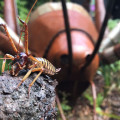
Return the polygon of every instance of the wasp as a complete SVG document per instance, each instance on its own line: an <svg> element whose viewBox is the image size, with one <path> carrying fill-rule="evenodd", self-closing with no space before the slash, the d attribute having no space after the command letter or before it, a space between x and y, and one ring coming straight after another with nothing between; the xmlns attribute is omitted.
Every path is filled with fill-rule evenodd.
<svg viewBox="0 0 120 120"><path fill-rule="evenodd" d="M39 72L37 76L34 79L29 85L29 87L28 91L30 95L30 89L39 76L43 73L49 74L50 75L54 75L58 73L61 69L61 68L56 69L47 59L40 57L33 57L30 53L29 55L28 48L28 27L26 23L26 22L31 11L37 1L38 0L36 0L29 13L28 14L28 15L25 22L23 21L18 17L18 18L23 25L25 34L24 36L25 42L24 48L25 46L25 52L19 52L14 43L7 29L6 25L2 24L0 24L1 27L3 27L6 33L6 34L8 37L12 47L16 54L15 56L9 54L5 54L2 66L2 73L4 72L6 61L6 59L10 59L12 60L11 64L11 68L10 73L12 76L18 76L19 72L24 69L28 69L28 71L21 81L18 85L17 88L27 79L32 72L36 72L37 71Z"/></svg>

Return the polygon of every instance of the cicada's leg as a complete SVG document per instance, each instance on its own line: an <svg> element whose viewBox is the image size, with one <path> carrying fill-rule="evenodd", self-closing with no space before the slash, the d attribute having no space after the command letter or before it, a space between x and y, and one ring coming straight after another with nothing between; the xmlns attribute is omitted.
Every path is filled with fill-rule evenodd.
<svg viewBox="0 0 120 120"><path fill-rule="evenodd" d="M2 59L4 59L2 64L2 74L4 72L6 61L7 58L10 58L11 60L14 60L14 57L12 55L9 54L5 54L4 58L2 58ZM1 59L1 58L0 59Z"/></svg>
<svg viewBox="0 0 120 120"><path fill-rule="evenodd" d="M2 24L0 24L0 26L3 26L8 37L12 47L17 54L18 52L18 51L10 35L7 29L6 25Z"/></svg>
<svg viewBox="0 0 120 120"><path fill-rule="evenodd" d="M24 35L25 41L25 53L28 54L28 28L27 24L18 17L18 18L20 21L25 27L25 37Z"/></svg>
<svg viewBox="0 0 120 120"><path fill-rule="evenodd" d="M39 73L29 85L28 94L28 98L30 94L30 90L35 81L36 81L43 71L41 68L41 71Z"/></svg>

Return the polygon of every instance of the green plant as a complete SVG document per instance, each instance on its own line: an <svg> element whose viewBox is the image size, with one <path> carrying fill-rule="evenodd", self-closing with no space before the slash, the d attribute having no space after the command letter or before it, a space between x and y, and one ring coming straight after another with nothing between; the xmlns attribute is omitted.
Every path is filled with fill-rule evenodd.
<svg viewBox="0 0 120 120"><path fill-rule="evenodd" d="M67 97L70 95L64 92L59 91L59 92L62 96L61 105L63 110L65 114L66 115L70 113L72 109L70 105L69 104ZM62 120L60 116L60 114L58 110L57 119L58 120Z"/></svg>
<svg viewBox="0 0 120 120"><path fill-rule="evenodd" d="M106 116L112 119L116 120L120 120L120 116L108 113L103 112L101 109L97 109L97 113L102 116Z"/></svg>
<svg viewBox="0 0 120 120"><path fill-rule="evenodd" d="M26 0L16 0L17 8L18 12L18 16L23 20L25 20L28 13L35 1L36 0L28 0L30 1ZM3 13L4 7L4 1L2 0L0 0L0 17L4 18L2 17L4 17ZM40 5L46 2L49 2L51 0L38 0L34 8L33 9L33 10Z"/></svg>
<svg viewBox="0 0 120 120"><path fill-rule="evenodd" d="M66 112L66 111L70 111L71 109L70 105L68 105L68 101L67 97L70 95L64 92L60 92L62 95L61 105L63 110Z"/></svg>
<svg viewBox="0 0 120 120"><path fill-rule="evenodd" d="M9 65L9 70L11 67L9 64L11 61L12 60L10 60L6 60L5 71L8 70L8 65ZM0 60L0 75L1 73L1 72L3 60ZM0 58L2 58L4 57L0 55Z"/></svg>
<svg viewBox="0 0 120 120"><path fill-rule="evenodd" d="M97 94L96 103L96 107L99 107L100 109L100 106L102 103L104 99L103 93L99 93ZM82 95L89 101L90 105L94 106L93 105L93 97L91 93L86 92Z"/></svg>
<svg viewBox="0 0 120 120"><path fill-rule="evenodd" d="M3 11L4 9L3 10L4 2L3 0L0 0L0 17L4 18L3 17Z"/></svg>
<svg viewBox="0 0 120 120"><path fill-rule="evenodd" d="M18 15L24 22L29 11L29 9L27 7L28 1L24 0L16 0L18 12Z"/></svg>
<svg viewBox="0 0 120 120"><path fill-rule="evenodd" d="M108 28L111 30L117 25L120 20L118 19L114 20L110 19L108 22Z"/></svg>
<svg viewBox="0 0 120 120"><path fill-rule="evenodd" d="M102 75L104 76L105 82L105 87L109 89L109 85L110 87L113 82L118 82L116 83L118 87L119 85L120 87L119 78L120 80L120 76L115 73L119 72L120 70L120 61L116 61L115 63L108 65L103 65L98 69L100 70ZM116 74L116 79L116 80L113 79L115 74Z"/></svg>

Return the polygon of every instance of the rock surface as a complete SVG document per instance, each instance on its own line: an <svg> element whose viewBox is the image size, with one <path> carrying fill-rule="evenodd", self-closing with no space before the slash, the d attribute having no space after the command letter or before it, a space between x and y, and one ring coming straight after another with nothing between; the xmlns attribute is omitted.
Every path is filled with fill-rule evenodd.
<svg viewBox="0 0 120 120"><path fill-rule="evenodd" d="M28 96L28 89L29 85L35 77L38 74L34 73L24 82L22 84L18 89L17 91L16 88L18 84L19 84L22 79L24 75L20 75L16 77L12 77L8 72L6 72L2 75L4 76L0 76L0 120L55 120L56 118L55 98L55 88L57 84L57 82L56 80L52 80L50 77L46 76L40 76L31 88L29 99Z"/></svg>

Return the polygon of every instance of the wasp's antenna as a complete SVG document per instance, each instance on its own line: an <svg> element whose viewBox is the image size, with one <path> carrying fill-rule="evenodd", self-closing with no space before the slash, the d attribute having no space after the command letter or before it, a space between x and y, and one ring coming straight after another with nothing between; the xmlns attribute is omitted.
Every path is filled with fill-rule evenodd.
<svg viewBox="0 0 120 120"><path fill-rule="evenodd" d="M26 24L29 16L33 8L37 2L39 0L35 0L35 1L28 14L24 24ZM21 31L19 39L18 48L19 48L21 38L22 34L22 33ZM22 32L24 27L23 25ZM27 43L28 45L28 40ZM27 47L27 49L28 49L28 48Z"/></svg>

